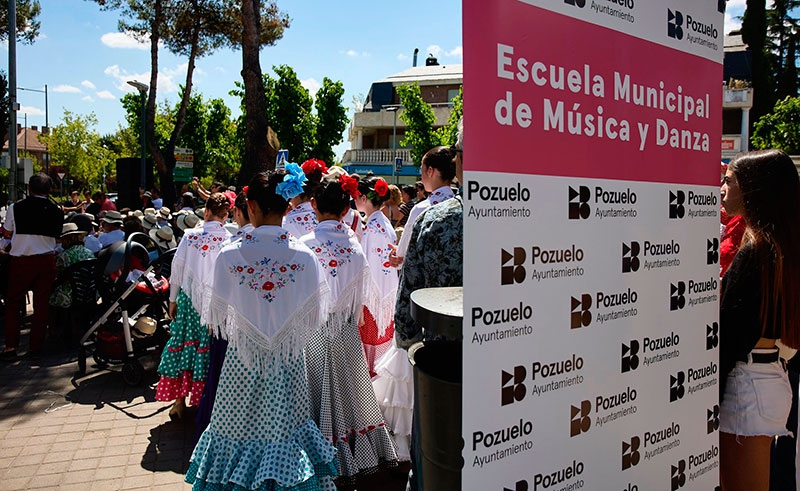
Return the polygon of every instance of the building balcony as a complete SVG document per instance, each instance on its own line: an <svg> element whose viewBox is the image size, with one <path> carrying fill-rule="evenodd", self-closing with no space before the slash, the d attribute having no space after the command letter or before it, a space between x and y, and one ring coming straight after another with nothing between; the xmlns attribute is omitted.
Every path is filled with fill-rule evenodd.
<svg viewBox="0 0 800 491"><path fill-rule="evenodd" d="M753 103L753 88L724 88L723 93L723 108L726 109L737 108L748 109L752 107Z"/></svg>
<svg viewBox="0 0 800 491"><path fill-rule="evenodd" d="M395 157L401 158L404 166L409 165L413 165L410 154L410 150L406 149L397 149L396 152L391 149L351 149L345 151L343 158L343 165L354 164L366 164L373 165L394 164Z"/></svg>

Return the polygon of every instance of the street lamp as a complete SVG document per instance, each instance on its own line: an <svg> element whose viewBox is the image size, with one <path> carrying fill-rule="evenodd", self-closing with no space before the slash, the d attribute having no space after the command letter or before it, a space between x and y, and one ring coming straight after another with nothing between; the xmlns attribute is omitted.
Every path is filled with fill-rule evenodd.
<svg viewBox="0 0 800 491"><path fill-rule="evenodd" d="M145 122L146 95L150 87L146 84L140 82L136 80L131 81L127 81L127 83L137 89L141 95L141 155L140 178L140 187L145 190L147 189L146 180L146 160L145 151L146 137L145 133L146 129Z"/></svg>
<svg viewBox="0 0 800 491"><path fill-rule="evenodd" d="M50 131L49 124L48 94L47 84L44 85L44 90L26 88L18 87L18 90L28 91L42 93L45 95L45 126L49 132ZM46 148L44 156L45 163L45 173L49 173L49 163L50 159L49 152L49 148L46 143Z"/></svg>
<svg viewBox="0 0 800 491"><path fill-rule="evenodd" d="M396 105L398 106L388 106L384 107L385 110L393 113L393 137L392 148L393 152L392 175L394 184L398 184L397 183L398 178L396 174L396 161L397 157L396 146L396 131L397 111L402 106Z"/></svg>

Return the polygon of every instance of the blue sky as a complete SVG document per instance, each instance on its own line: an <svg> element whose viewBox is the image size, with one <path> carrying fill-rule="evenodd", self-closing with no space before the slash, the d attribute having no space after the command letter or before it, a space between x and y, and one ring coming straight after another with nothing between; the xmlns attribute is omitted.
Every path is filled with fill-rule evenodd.
<svg viewBox="0 0 800 491"><path fill-rule="evenodd" d="M353 95L367 93L371 82L410 67L414 48L420 48L420 62L432 51L443 64L462 63L461 2L457 0L387 2L362 0L330 1L314 0L280 1L278 5L292 17L291 26L276 46L263 49L261 55L262 70L269 71L273 65L287 64L293 67L306 87L314 91L324 76L342 81L346 91L344 102L351 109ZM80 114L95 113L99 122L97 130L102 133L114 132L124 122L120 96L135 89L126 84L127 80L149 81L149 46L140 44L117 30L118 13L101 11L95 2L85 0L42 0L41 36L33 46L17 44L18 87L39 89L48 84L50 125L58 124L65 109ZM241 58L239 51L222 50L198 61L193 88L207 98L223 98L234 113L238 114L239 101L227 95L240 78ZM177 101L177 87L184 81L186 60L172 55L162 47L160 54L159 100ZM28 125L44 126L44 95L36 92L18 91L20 124L28 114ZM737 26L746 0L729 0L725 32ZM339 156L349 146L346 141L336 149ZM5 44L3 66L7 67L7 48Z"/></svg>
<svg viewBox="0 0 800 491"><path fill-rule="evenodd" d="M291 26L276 46L262 49L261 62L263 71L271 71L272 65L287 64L293 67L306 87L314 92L324 77L342 81L346 90L344 104L351 109L353 95L367 93L371 82L411 67L413 48L419 48L422 63L429 52L437 53L441 64L461 63L461 2L454 0L389 2L360 0L336 2L315 0L279 1L278 5L291 16ZM18 87L41 89L47 84L49 95L49 117L51 126L58 124L65 109L80 114L94 112L99 122L97 130L102 133L114 132L125 119L119 99L124 93L134 91L125 81L135 79L149 83L149 45L142 45L117 30L118 12L102 12L95 2L84 0L40 0L42 8L40 38L32 45L17 44ZM198 61L194 79L194 90L209 98L223 98L234 113L238 114L239 101L227 94L240 79L241 53L228 50L221 50ZM178 85L183 83L186 71L186 59L173 56L163 47L160 52L158 99L176 103ZM36 92L18 91L19 123L27 112L29 126L44 126L44 95ZM7 67L8 46L2 46L3 68ZM336 149L340 155L349 145L345 144Z"/></svg>

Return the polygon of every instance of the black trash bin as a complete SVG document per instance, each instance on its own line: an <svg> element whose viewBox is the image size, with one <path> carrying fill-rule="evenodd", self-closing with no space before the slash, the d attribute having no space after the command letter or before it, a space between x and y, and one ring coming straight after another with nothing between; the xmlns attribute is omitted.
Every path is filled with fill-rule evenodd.
<svg viewBox="0 0 800 491"><path fill-rule="evenodd" d="M417 464L421 471L424 490L447 491L461 491L461 470L464 464L462 453L464 442L462 436L462 347L460 342L438 341L417 343L409 349L409 358L414 368L415 398L418 406L420 443L422 460Z"/></svg>

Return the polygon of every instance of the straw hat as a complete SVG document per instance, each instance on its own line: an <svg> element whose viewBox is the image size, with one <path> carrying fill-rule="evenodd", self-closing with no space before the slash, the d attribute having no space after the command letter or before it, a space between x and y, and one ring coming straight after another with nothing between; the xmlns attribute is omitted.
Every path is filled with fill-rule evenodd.
<svg viewBox="0 0 800 491"><path fill-rule="evenodd" d="M144 215L150 214L155 216L156 212L155 208L151 207L149 207L144 209Z"/></svg>
<svg viewBox="0 0 800 491"><path fill-rule="evenodd" d="M149 317L144 316L139 318L136 322L133 327L133 335L137 337L143 337L148 336L154 334L157 328L157 322L153 319Z"/></svg>
<svg viewBox="0 0 800 491"><path fill-rule="evenodd" d="M198 218L195 214L189 213L178 216L176 223L177 227L182 231L193 228L198 227L203 225L203 221Z"/></svg>
<svg viewBox="0 0 800 491"><path fill-rule="evenodd" d="M166 221L171 220L172 216L169 209L167 207L163 207L158 211L159 217L159 218Z"/></svg>
<svg viewBox="0 0 800 491"><path fill-rule="evenodd" d="M102 219L102 221L113 224L123 225L123 222L121 213L115 210L108 210Z"/></svg>
<svg viewBox="0 0 800 491"><path fill-rule="evenodd" d="M75 223L70 222L68 223L64 223L62 227L62 232L59 238L64 238L65 236L77 234L83 236L87 235L88 232L79 229Z"/></svg>
<svg viewBox="0 0 800 491"><path fill-rule="evenodd" d="M174 236L172 228L166 224L165 226L158 228L154 228L149 231L150 236L157 244L157 245L163 249L171 249L177 246Z"/></svg>
<svg viewBox="0 0 800 491"><path fill-rule="evenodd" d="M154 228L158 228L158 220L155 214L145 214L141 219L143 228L148 231Z"/></svg>
<svg viewBox="0 0 800 491"><path fill-rule="evenodd" d="M144 215L144 213L140 210L135 210L131 212L130 215L135 216L138 218L142 218Z"/></svg>

